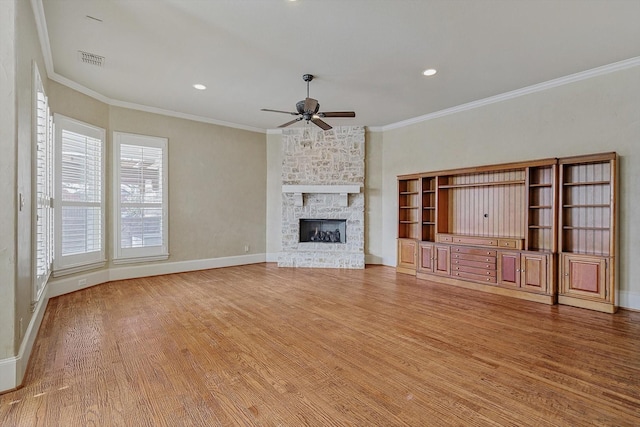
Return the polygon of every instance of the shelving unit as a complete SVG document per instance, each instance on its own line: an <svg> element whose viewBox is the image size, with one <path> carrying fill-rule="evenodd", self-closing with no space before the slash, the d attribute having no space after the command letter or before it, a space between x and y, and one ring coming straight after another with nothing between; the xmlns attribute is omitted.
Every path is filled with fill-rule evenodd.
<svg viewBox="0 0 640 427"><path fill-rule="evenodd" d="M441 282L552 304L558 302L605 311L615 311L614 249L615 245L615 153L558 159L548 159L408 175L398 177L399 225L398 244L398 271Z"/></svg>
<svg viewBox="0 0 640 427"><path fill-rule="evenodd" d="M422 180L422 220L422 241L435 241L436 229L436 177L423 177Z"/></svg>
<svg viewBox="0 0 640 427"><path fill-rule="evenodd" d="M617 155L613 152L599 155L573 157L560 160L560 179L561 183L560 200L561 206L559 243L560 247L560 273L559 302L611 312L616 311L615 273L616 267L615 258L616 238L615 240L616 170Z"/></svg>
<svg viewBox="0 0 640 427"><path fill-rule="evenodd" d="M422 204L420 192L421 188L419 176L408 176L398 180L398 262L397 271L411 274L415 274L417 263L417 243L421 238L421 210Z"/></svg>
<svg viewBox="0 0 640 427"><path fill-rule="evenodd" d="M557 220L556 210L557 200L556 193L557 171L556 160L553 158L553 163L527 168L527 180L528 196L526 248L532 251L544 251L557 252L556 228Z"/></svg>

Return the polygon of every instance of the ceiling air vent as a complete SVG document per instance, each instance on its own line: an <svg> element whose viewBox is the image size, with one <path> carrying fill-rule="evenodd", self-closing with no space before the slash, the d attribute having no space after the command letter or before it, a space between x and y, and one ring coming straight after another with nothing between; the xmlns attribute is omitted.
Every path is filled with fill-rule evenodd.
<svg viewBox="0 0 640 427"><path fill-rule="evenodd" d="M80 62L101 67L102 67L104 63L105 57L95 54L83 51L78 51L79 58Z"/></svg>

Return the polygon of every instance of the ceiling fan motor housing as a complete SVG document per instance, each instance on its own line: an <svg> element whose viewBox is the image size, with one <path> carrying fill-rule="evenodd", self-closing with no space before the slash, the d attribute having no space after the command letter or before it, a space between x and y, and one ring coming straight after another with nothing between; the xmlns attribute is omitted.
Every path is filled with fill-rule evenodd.
<svg viewBox="0 0 640 427"><path fill-rule="evenodd" d="M302 100L296 103L296 109L298 113L304 115L304 114L308 114L312 115L317 113L318 112L320 107L319 103L316 103L316 107L314 111L305 111L304 107L305 105L305 101L307 100Z"/></svg>

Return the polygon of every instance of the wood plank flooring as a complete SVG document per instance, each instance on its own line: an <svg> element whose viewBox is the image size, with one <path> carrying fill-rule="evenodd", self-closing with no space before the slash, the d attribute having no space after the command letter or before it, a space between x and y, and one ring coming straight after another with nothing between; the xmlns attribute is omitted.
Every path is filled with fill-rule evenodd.
<svg viewBox="0 0 640 427"><path fill-rule="evenodd" d="M565 306L550 306L429 282L396 273L393 268L376 266L363 270L281 269L270 263L111 282L50 300L34 349L23 388L0 396L0 426L581 426L640 426L640 314L623 310L613 315Z"/></svg>

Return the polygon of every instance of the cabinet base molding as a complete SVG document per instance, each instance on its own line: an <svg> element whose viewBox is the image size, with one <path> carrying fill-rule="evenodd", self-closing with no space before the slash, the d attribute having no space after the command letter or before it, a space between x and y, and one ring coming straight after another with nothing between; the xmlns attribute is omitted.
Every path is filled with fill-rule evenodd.
<svg viewBox="0 0 640 427"><path fill-rule="evenodd" d="M571 296L558 295L558 303L560 304L589 309L593 310L612 314L617 312L618 307L610 303L605 302L593 301L587 299L570 297Z"/></svg>
<svg viewBox="0 0 640 427"><path fill-rule="evenodd" d="M555 298L553 295L539 294L496 286L489 286L483 283L477 283L436 275L420 273L415 274L417 278L445 284L451 285L498 295L507 296L550 305L556 304Z"/></svg>
<svg viewBox="0 0 640 427"><path fill-rule="evenodd" d="M400 267L396 267L396 271L397 273L408 274L415 276L416 275L416 271L417 270L408 268Z"/></svg>

